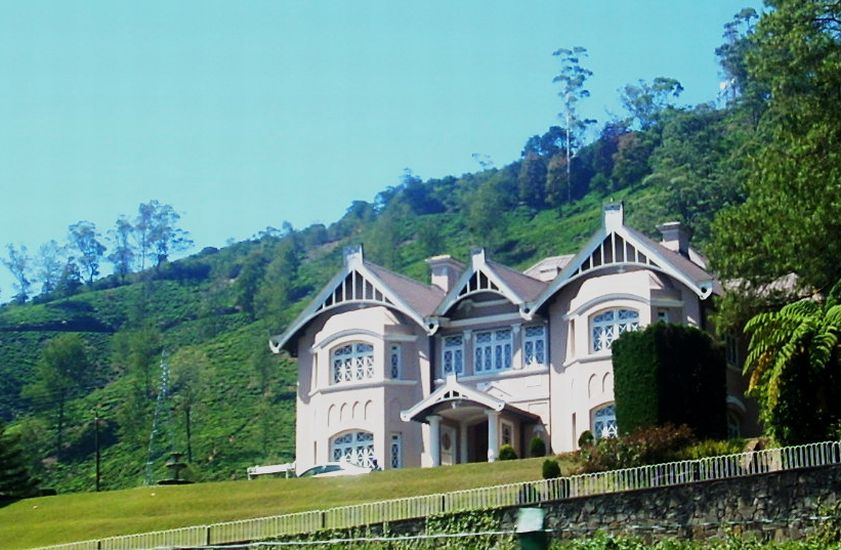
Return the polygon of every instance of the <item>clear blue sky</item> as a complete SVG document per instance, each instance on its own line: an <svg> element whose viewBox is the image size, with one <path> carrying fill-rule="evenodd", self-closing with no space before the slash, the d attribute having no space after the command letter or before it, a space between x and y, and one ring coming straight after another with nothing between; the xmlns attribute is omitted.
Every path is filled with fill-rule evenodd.
<svg viewBox="0 0 841 550"><path fill-rule="evenodd" d="M722 42L722 27L742 6L759 4L750 0L649 0L506 2L487 0L393 1L82 1L0 0L0 244L25 243L32 251L51 238L64 241L68 225L87 218L105 232L120 214L134 214L139 203L155 198L175 206L199 248L246 238L269 225L279 227L284 219L299 228L314 222L334 222L354 199L371 200L379 190L397 183L404 167L425 178L478 170L473 153L489 155L498 167L517 158L525 139L555 124L560 105L551 81L560 66L551 51L577 45L588 47L592 97L580 104L583 113L604 122L609 112L618 113L617 89L629 82L663 76L678 78L686 88L682 101L692 104L715 99L720 77L713 50ZM5 268L0 273L0 302L14 294Z"/></svg>

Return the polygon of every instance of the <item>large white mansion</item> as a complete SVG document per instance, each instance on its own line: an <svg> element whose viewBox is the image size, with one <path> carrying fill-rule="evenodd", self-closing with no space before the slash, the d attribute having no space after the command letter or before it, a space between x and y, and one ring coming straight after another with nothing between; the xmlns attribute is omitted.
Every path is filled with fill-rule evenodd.
<svg viewBox="0 0 841 550"><path fill-rule="evenodd" d="M602 226L578 254L545 258L523 273L489 260L483 250L473 250L467 267L448 256L430 257L431 285L423 284L366 261L360 246L346 250L343 267L284 333L271 339L272 351L286 350L298 359L296 466L300 470L319 463L346 458L363 465L375 461L384 468L429 466L495 459L502 444L511 444L520 456L526 456L530 439L539 435L554 453L576 449L579 434L589 429L597 438L616 434L610 344L621 334L661 320L706 328L712 294L721 294L721 286L706 269L706 260L688 245L688 236L678 223L661 224L662 241L658 243L625 225L622 204L605 205ZM728 428L737 432L745 416L739 371L728 370Z"/></svg>

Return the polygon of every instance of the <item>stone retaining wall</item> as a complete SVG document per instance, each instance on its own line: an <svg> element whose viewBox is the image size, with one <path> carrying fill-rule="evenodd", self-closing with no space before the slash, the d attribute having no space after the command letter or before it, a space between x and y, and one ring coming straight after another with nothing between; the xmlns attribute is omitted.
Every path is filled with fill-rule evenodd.
<svg viewBox="0 0 841 550"><path fill-rule="evenodd" d="M820 524L829 507L841 501L841 464L809 469L793 470L717 481L701 482L671 487L633 491L549 502L542 505L546 512L546 529L552 529L554 538L574 538L588 536L598 531L627 535L638 535L648 539L671 537L701 539L729 534L752 534L764 539L789 540L803 538ZM407 535L427 532L427 518L389 523L386 530L393 535ZM512 507L491 511L500 530L515 530L518 507ZM368 527L372 534L383 533L383 524Z"/></svg>

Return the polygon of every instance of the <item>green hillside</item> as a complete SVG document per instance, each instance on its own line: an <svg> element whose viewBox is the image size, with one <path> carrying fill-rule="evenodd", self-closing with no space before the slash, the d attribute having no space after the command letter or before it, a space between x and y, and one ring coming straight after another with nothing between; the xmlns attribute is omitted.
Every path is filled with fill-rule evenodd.
<svg viewBox="0 0 841 550"><path fill-rule="evenodd" d="M399 184L385 189L371 201L353 201L342 218L327 226L268 228L251 239L221 249L209 248L171 263L159 254L156 266L83 284L79 278L50 292L0 306L0 419L19 436L23 450L43 486L63 492L92 490L95 485L95 410L99 416L99 438L102 448L102 488L130 488L145 482L149 457L154 480L166 476L164 462L171 449L191 453L189 476L204 481L244 478L246 466L294 460L295 367L289 358L270 355L267 338L281 331L340 267L343 247L363 242L368 260L426 282L426 257L447 253L464 260L472 246L483 246L495 260L523 270L545 256L575 252L598 226L603 202L623 200L629 224L653 236L657 223L680 219L694 234L694 244L703 249L711 239L711 220L720 209L744 202L742 149L756 128L749 106L737 101L719 108L707 105L677 107L674 82L665 88L641 82L623 91L633 102L628 119L607 121L588 143L573 143L575 154L567 171L565 132L557 126L526 140L521 158L503 167L424 181L407 170ZM87 368L62 379L62 391L45 381L44 351L74 341L80 338L87 357ZM155 415L162 356L171 368L169 400Z"/></svg>

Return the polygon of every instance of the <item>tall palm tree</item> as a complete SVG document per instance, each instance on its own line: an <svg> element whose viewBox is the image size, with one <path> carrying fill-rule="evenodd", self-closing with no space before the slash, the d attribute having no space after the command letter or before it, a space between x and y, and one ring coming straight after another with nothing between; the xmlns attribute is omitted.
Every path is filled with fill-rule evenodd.
<svg viewBox="0 0 841 550"><path fill-rule="evenodd" d="M758 314L747 323L745 331L751 338L744 371L749 377L748 394L756 398L760 406L762 419L770 435L783 444L793 444L838 437L841 417L841 310L837 296L841 295L841 283L838 283L824 303L809 298L790 304L777 311Z"/></svg>

